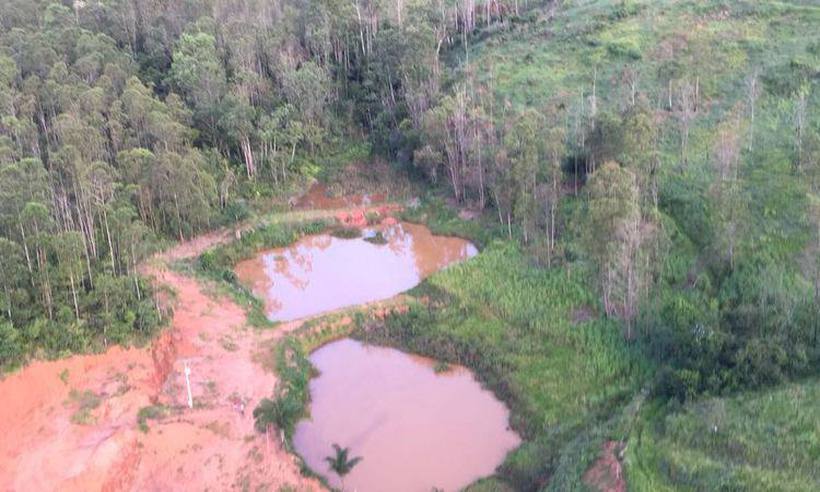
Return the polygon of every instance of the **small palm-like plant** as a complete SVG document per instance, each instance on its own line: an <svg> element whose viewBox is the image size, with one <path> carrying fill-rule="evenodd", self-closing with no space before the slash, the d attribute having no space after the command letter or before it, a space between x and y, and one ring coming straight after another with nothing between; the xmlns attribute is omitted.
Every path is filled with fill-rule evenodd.
<svg viewBox="0 0 820 492"><path fill-rule="evenodd" d="M325 461L328 462L330 468L339 476L342 486L342 490L344 490L344 477L364 458L360 457L349 457L349 448L343 448L334 443L333 445L334 453L333 455L325 457Z"/></svg>

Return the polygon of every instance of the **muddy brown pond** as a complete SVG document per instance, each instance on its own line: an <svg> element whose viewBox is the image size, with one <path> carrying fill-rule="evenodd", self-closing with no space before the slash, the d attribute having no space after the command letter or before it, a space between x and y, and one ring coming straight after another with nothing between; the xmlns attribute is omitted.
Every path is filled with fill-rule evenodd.
<svg viewBox="0 0 820 492"><path fill-rule="evenodd" d="M363 492L457 490L494 471L509 451L519 444L519 437L509 428L507 408L479 384L466 368L456 366L437 374L434 361L389 348L368 346L348 338L328 344L312 353L310 359L320 374L310 381L310 417L298 423L294 439L295 448L311 469L325 477L335 488L341 485L339 478L330 471L325 458L333 453L333 443L349 448L351 455L364 458L345 478L345 489ZM426 227L403 222L364 231L366 237L380 232L385 240L345 239L325 235L307 236L289 247L265 251L236 267L240 280L265 301L268 318L283 321L299 319L350 306L386 299L409 289L434 272L476 254L476 247L463 239L433 235Z"/></svg>
<svg viewBox="0 0 820 492"><path fill-rule="evenodd" d="M474 245L460 238L435 236L424 226L406 223L366 230L365 235L381 232L385 240L384 244L369 242L363 238L343 239L324 234L305 237L291 246L265 251L253 258L239 263L236 268L237 277L258 296L264 299L268 317L273 320L286 321L298 319L346 307L390 298L417 285L422 279L452 263L474 255L477 251Z"/></svg>
<svg viewBox="0 0 820 492"><path fill-rule="evenodd" d="M360 455L363 459L345 478L345 489L362 491L428 492L435 487L447 491L457 490L484 476L491 475L509 451L519 444L519 438L508 426L509 411L463 367L452 367L444 373L436 373L431 359L410 355L391 348L368 346L349 338L323 346L309 357L320 374L310 382L310 418L299 422L294 438L295 448L310 467L327 478L333 486L339 487L340 481L328 468L325 457L332 454L333 443L350 448L351 457Z"/></svg>

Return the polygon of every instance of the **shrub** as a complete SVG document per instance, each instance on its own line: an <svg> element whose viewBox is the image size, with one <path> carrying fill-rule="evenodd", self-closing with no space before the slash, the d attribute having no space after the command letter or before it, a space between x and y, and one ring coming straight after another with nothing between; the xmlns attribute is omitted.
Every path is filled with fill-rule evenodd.
<svg viewBox="0 0 820 492"><path fill-rule="evenodd" d="M387 244L387 240L381 231L377 231L375 234L365 237L364 240L370 243L377 245L382 245Z"/></svg>
<svg viewBox="0 0 820 492"><path fill-rule="evenodd" d="M360 229L353 227L339 227L334 229L329 233L334 237L344 239L353 239L361 237L362 233Z"/></svg>
<svg viewBox="0 0 820 492"><path fill-rule="evenodd" d="M137 418L138 426L141 431L145 433L149 432L148 420L156 420L162 418L167 414L167 408L161 405L153 405L149 406L143 407L138 411Z"/></svg>
<svg viewBox="0 0 820 492"><path fill-rule="evenodd" d="M264 398L254 410L255 427L258 432L265 432L273 424L282 431L289 442L292 438L296 424L305 414L309 396L308 386L312 371L312 367L303 348L297 339L288 337L277 345L275 349L275 365L279 379L272 399Z"/></svg>
<svg viewBox="0 0 820 492"><path fill-rule="evenodd" d="M19 332L9 323L0 323L0 369L13 366L21 362L24 351L24 346Z"/></svg>

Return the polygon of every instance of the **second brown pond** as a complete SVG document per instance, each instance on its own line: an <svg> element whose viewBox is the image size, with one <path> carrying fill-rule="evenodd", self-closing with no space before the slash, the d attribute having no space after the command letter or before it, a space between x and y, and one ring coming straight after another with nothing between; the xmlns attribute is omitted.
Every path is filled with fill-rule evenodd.
<svg viewBox="0 0 820 492"><path fill-rule="evenodd" d="M399 223L365 231L365 236L381 232L384 238L383 244L362 238L342 239L325 234L305 237L291 246L265 251L250 259L239 263L236 268L237 277L258 296L264 299L268 317L273 320L285 321L298 319L338 309L392 297L417 285L422 279L454 262L473 256L478 250L470 243L460 238L435 236L424 226L406 223Z"/></svg>
<svg viewBox="0 0 820 492"><path fill-rule="evenodd" d="M363 458L344 479L345 490L364 492L427 492L435 489L456 491L484 476L491 475L509 451L519 444L519 436L508 427L509 411L492 393L482 388L469 371L461 366L436 374L434 361L389 348L368 346L348 338L326 345L314 352L309 358L320 374L310 382L310 417L298 423L294 439L294 446L312 469L326 477L333 486L340 487L341 481L329 468L325 458L334 455L332 444L349 448L350 458L359 456Z"/></svg>

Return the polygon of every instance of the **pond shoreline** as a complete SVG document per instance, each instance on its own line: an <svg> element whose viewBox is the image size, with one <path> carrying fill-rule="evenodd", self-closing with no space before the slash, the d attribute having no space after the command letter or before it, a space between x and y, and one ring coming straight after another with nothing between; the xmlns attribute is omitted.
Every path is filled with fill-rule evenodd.
<svg viewBox="0 0 820 492"><path fill-rule="evenodd" d="M297 323L301 326L288 335L288 339L298 342L305 357L322 347L346 337L364 341L369 343L366 324L380 323L385 319L407 311L407 291L394 296L383 300L361 304L301 318L287 323ZM481 387L491 392L495 398L507 405L508 401L500 396L479 372L474 374ZM418 217L404 215L405 223L420 227L427 227L426 221ZM310 411L307 399L301 414L290 425L291 429L305 415ZM292 430L286 437L288 448L304 462L303 457L296 453L292 444ZM384 346L398 349L406 353L414 354L416 352L403 347L398 347L393 344L384 344ZM462 233L460 234L445 234L449 237L468 240L470 234ZM275 358L280 359L287 358L279 351ZM519 426L511 422L510 427L518 431ZM317 476L313 470L305 469L313 476ZM327 225L324 230L329 231L331 226ZM419 287L410 287L411 292ZM283 373L281 366L277 372ZM475 368L467 367L471 372ZM296 378L301 380L303 375ZM425 282L421 278L420 283Z"/></svg>
<svg viewBox="0 0 820 492"><path fill-rule="evenodd" d="M312 351L307 357L315 370L309 384L310 392L309 417L298 422L294 436L294 450L316 471L323 468L323 458L330 451L332 443L338 443L365 460L346 479L347 484L359 490L421 490L435 485L448 490L460 489L480 478L493 474L496 466L501 463L509 450L518 446L520 439L509 427L509 411L466 367L452 365L444 371L437 371L437 361L391 348L366 344L346 337ZM327 478L338 483L332 475Z"/></svg>

